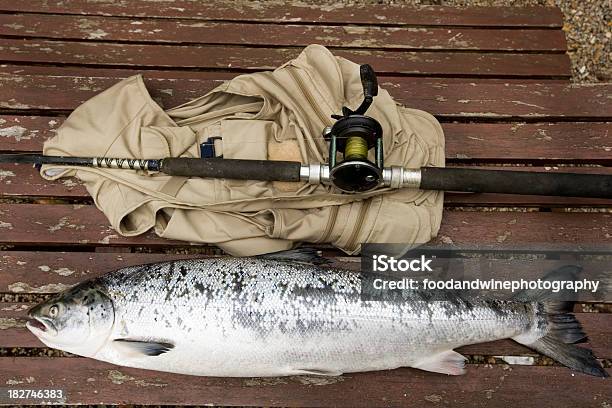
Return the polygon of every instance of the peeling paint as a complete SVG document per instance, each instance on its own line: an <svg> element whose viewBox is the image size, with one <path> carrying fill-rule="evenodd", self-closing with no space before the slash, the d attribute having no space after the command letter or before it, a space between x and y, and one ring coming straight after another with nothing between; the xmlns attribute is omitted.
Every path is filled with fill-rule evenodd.
<svg viewBox="0 0 612 408"><path fill-rule="evenodd" d="M55 293L63 291L71 287L73 285L67 285L59 283L55 284L50 284L34 287L25 282L16 282L7 286L10 292L17 293Z"/></svg>
<svg viewBox="0 0 612 408"><path fill-rule="evenodd" d="M96 30L89 32L87 38L90 39L100 39L105 37L109 34L108 33L100 29L96 29Z"/></svg>
<svg viewBox="0 0 612 408"><path fill-rule="evenodd" d="M0 137L7 137L14 138L18 142L22 140L27 140L31 138L29 135L26 136L27 129L21 126L12 126L6 128L0 129Z"/></svg>
<svg viewBox="0 0 612 408"><path fill-rule="evenodd" d="M143 380L136 380L135 378L125 374L117 370L109 370L107 377L111 380L112 383L120 385L125 383L133 381L137 386L146 387L151 387L149 386L158 387L165 387L169 385L161 382L151 382Z"/></svg>
<svg viewBox="0 0 612 408"><path fill-rule="evenodd" d="M15 173L11 171L5 170L0 170L0 181L1 181L8 177L14 177L15 175Z"/></svg>
<svg viewBox="0 0 612 408"><path fill-rule="evenodd" d="M3 222L5 221L0 221L0 228L9 229L13 229L13 225L11 223Z"/></svg>
<svg viewBox="0 0 612 408"><path fill-rule="evenodd" d="M108 244L110 243L110 239L113 239L120 238L116 235L109 235L103 238L103 239L98 242L104 244Z"/></svg>
<svg viewBox="0 0 612 408"><path fill-rule="evenodd" d="M362 35L366 34L369 31L367 27L357 26L344 26L343 29L347 34Z"/></svg>
<svg viewBox="0 0 612 408"><path fill-rule="evenodd" d="M514 133L520 128L526 125L526 123L522 122L521 123L517 123L510 128L510 130Z"/></svg>
<svg viewBox="0 0 612 408"><path fill-rule="evenodd" d="M124 383L124 382L128 382L134 380L134 377L129 376L124 374L117 370L110 370L107 377L111 380L112 383L120 385Z"/></svg>
<svg viewBox="0 0 612 408"><path fill-rule="evenodd" d="M344 381L346 377L340 376L298 376L294 377L296 381L304 385L324 386L338 383Z"/></svg>
<svg viewBox="0 0 612 408"><path fill-rule="evenodd" d="M77 183L72 179L69 178L62 181L62 184L67 187L71 188L79 185Z"/></svg>
<svg viewBox="0 0 612 408"><path fill-rule="evenodd" d="M248 387L271 386L279 385L288 384L287 378L282 377L258 377L254 378L250 378L243 381L243 385Z"/></svg>
<svg viewBox="0 0 612 408"><path fill-rule="evenodd" d="M12 99L11 99L7 102L0 102L0 107L8 108L13 109L28 109L32 108L28 105L17 102L14 98ZM46 107L44 108L48 108L50 107Z"/></svg>
<svg viewBox="0 0 612 408"><path fill-rule="evenodd" d="M52 272L61 276L69 276L75 273L75 271L64 267L52 270L49 266L45 265L41 265L37 268L44 272Z"/></svg>
<svg viewBox="0 0 612 408"><path fill-rule="evenodd" d="M31 384L36 382L35 378L31 376L27 376L29 377L18 377L12 378L6 381L7 386L8 385L14 385L23 384L28 383L26 384Z"/></svg>
<svg viewBox="0 0 612 408"><path fill-rule="evenodd" d="M20 320L12 318L4 318L0 317L0 330L5 330L13 328L21 328L25 327L25 322L22 320Z"/></svg>
<svg viewBox="0 0 612 408"><path fill-rule="evenodd" d="M6 311L23 311L28 309L29 307L28 305L24 304L12 304L12 305L5 307L1 308L1 310Z"/></svg>
<svg viewBox="0 0 612 408"><path fill-rule="evenodd" d="M509 117L512 115L506 114L502 114L494 112L459 112L459 115L466 116L488 117Z"/></svg>
<svg viewBox="0 0 612 408"><path fill-rule="evenodd" d="M450 245L454 244L454 241L449 236L441 235L440 236L440 241L445 244Z"/></svg>
<svg viewBox="0 0 612 408"><path fill-rule="evenodd" d="M61 276L69 276L75 273L75 271L64 267L60 268L53 270L53 273L55 273Z"/></svg>
<svg viewBox="0 0 612 408"><path fill-rule="evenodd" d="M506 241L507 239L511 234L511 232L509 231L505 231L504 234L500 235L496 237L496 241L499 243L502 243Z"/></svg>
<svg viewBox="0 0 612 408"><path fill-rule="evenodd" d="M56 225L48 227L47 230L53 233L65 227L77 230L81 230L86 229L84 225L69 224L69 218L67 217L62 217Z"/></svg>
<svg viewBox="0 0 612 408"><path fill-rule="evenodd" d="M428 395L424 396L424 399L429 402L434 403L438 403L442 401L443 399L440 395L434 394L430 394L432 395Z"/></svg>
<svg viewBox="0 0 612 408"><path fill-rule="evenodd" d="M513 100L509 102L519 105L522 105L537 108L543 110L547 110L547 108L537 105L524 102L520 101Z"/></svg>
<svg viewBox="0 0 612 408"><path fill-rule="evenodd" d="M68 225L68 217L62 217L57 224L48 228L48 231L53 232L51 233L55 232Z"/></svg>
<svg viewBox="0 0 612 408"><path fill-rule="evenodd" d="M162 383L150 382L142 380L137 380L133 382L138 386L145 387L152 387L150 386L157 387L165 387L169 385L166 383Z"/></svg>
<svg viewBox="0 0 612 408"><path fill-rule="evenodd" d="M19 30L23 28L24 28L24 26L19 24L13 23L9 24L5 24L3 25L4 27L11 28L15 30Z"/></svg>

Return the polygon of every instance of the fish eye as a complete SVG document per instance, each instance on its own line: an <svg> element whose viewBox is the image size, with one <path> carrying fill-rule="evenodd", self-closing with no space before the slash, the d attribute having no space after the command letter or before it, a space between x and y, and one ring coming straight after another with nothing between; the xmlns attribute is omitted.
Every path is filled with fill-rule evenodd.
<svg viewBox="0 0 612 408"><path fill-rule="evenodd" d="M56 303L49 308L49 309L48 313L49 317L54 318L59 314L59 307Z"/></svg>

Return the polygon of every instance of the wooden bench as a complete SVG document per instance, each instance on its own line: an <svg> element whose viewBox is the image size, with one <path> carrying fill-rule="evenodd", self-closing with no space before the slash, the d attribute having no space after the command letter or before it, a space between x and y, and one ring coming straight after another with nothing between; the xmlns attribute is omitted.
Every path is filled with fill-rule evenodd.
<svg viewBox="0 0 612 408"><path fill-rule="evenodd" d="M438 7L409 8L398 5L332 6L218 2L164 1L99 2L82 0L46 1L0 0L0 152L37 152L76 106L125 77L143 71L152 94L165 108L190 100L239 73L271 69L297 54L303 46L318 42L357 62L372 64L380 76L379 81L401 104L431 112L442 122L446 137L448 166L507 166L518 169L612 173L612 151L610 85L577 85L570 82L570 66L558 8L460 8ZM481 363L469 364L467 376L451 377L409 369L344 375L336 378L305 377L240 379L190 377L118 367L85 358L70 357L48 351L24 326L25 312L33 303L78 282L127 265L219 253L215 248L162 240L150 234L126 239L113 231L77 180L45 182L32 167L12 164L0 168L0 387L65 388L68 403L101 404L196 404L287 406L539 406L609 406L612 402L612 387L604 380L581 375L557 365L508 365L490 356L538 356L533 352L509 340L461 348L467 356L485 356ZM520 246L549 242L573 246L608 245L612 242L611 200L480 194L446 194L443 225L434 245L484 246L501 243ZM578 305L576 309L591 339L588 345L608 365L612 356L612 317L608 303ZM341 263L355 262L328 248L325 252Z"/></svg>

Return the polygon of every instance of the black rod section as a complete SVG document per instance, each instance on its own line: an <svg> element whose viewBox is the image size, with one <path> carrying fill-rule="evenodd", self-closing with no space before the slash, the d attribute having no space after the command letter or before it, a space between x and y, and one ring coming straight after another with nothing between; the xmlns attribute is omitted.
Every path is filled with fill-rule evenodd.
<svg viewBox="0 0 612 408"><path fill-rule="evenodd" d="M460 168L450 168L422 167L421 172L421 180L420 189L427 190L436 190L483 193L501 193L514 194L606 198L612 198L612 175L596 174L559 173L520 171L491 170Z"/></svg>
<svg viewBox="0 0 612 408"><path fill-rule="evenodd" d="M7 154L5 155L0 155L0 163L9 163L32 164L39 164L37 165L46 164L70 165L81 166L93 166L93 158L89 157L74 157L52 156L46 156L38 154Z"/></svg>
<svg viewBox="0 0 612 408"><path fill-rule="evenodd" d="M203 159L197 158L166 158L161 161L160 171L168 175L192 177L215 178L223 178L243 180L282 181L300 181L300 176L301 162L285 161L253 160L212 158Z"/></svg>

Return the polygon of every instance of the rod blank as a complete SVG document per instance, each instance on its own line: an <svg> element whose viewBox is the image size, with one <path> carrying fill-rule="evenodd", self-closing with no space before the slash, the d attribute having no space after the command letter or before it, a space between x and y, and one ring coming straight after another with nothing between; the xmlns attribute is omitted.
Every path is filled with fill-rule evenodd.
<svg viewBox="0 0 612 408"><path fill-rule="evenodd" d="M479 169L422 167L421 172L421 181L420 188L426 190L437 190L482 193L499 193L529 195L567 196L576 197L612 198L612 175L597 174L553 173L522 171L490 170Z"/></svg>

